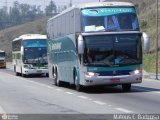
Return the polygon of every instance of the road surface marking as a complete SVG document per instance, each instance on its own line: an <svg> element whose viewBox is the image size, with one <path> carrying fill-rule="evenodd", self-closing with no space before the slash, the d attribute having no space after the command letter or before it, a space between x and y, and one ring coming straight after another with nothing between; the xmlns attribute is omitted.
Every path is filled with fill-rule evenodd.
<svg viewBox="0 0 160 120"><path fill-rule="evenodd" d="M153 93L155 93L160 94L160 91L153 91Z"/></svg>
<svg viewBox="0 0 160 120"><path fill-rule="evenodd" d="M0 106L0 114L2 114L6 113L4 109Z"/></svg>
<svg viewBox="0 0 160 120"><path fill-rule="evenodd" d="M49 86L46 87L52 89L54 88L50 86Z"/></svg>
<svg viewBox="0 0 160 120"><path fill-rule="evenodd" d="M75 93L69 92L64 92L71 95L73 95Z"/></svg>
<svg viewBox="0 0 160 120"><path fill-rule="evenodd" d="M92 100L92 99L85 96L78 96L79 98L88 100Z"/></svg>
<svg viewBox="0 0 160 120"><path fill-rule="evenodd" d="M123 112L127 113L131 113L133 112L123 108L115 108L115 109L120 111Z"/></svg>
<svg viewBox="0 0 160 120"><path fill-rule="evenodd" d="M107 105L110 107L112 107L112 105Z"/></svg>
<svg viewBox="0 0 160 120"><path fill-rule="evenodd" d="M56 89L56 91L64 91L61 89Z"/></svg>
<svg viewBox="0 0 160 120"><path fill-rule="evenodd" d="M95 103L101 105L106 105L106 103L99 101L92 101Z"/></svg>

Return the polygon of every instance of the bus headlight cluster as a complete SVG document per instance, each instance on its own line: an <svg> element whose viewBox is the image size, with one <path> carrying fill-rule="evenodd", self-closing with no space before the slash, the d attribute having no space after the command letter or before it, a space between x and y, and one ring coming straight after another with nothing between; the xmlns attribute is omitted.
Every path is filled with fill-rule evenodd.
<svg viewBox="0 0 160 120"><path fill-rule="evenodd" d="M137 75L141 73L141 70L135 69L137 70L135 70L129 73L132 75Z"/></svg>
<svg viewBox="0 0 160 120"><path fill-rule="evenodd" d="M88 77L95 77L100 75L98 73L90 72L85 72L85 76Z"/></svg>

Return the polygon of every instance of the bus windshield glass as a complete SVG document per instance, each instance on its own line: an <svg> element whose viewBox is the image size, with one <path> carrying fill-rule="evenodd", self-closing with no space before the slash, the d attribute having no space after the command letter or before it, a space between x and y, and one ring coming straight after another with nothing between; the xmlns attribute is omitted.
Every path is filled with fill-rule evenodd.
<svg viewBox="0 0 160 120"><path fill-rule="evenodd" d="M5 52L0 52L0 58L4 58L5 56Z"/></svg>
<svg viewBox="0 0 160 120"><path fill-rule="evenodd" d="M24 63L27 64L47 64L47 48L45 47L30 47L28 48L24 48Z"/></svg>
<svg viewBox="0 0 160 120"><path fill-rule="evenodd" d="M98 65L107 66L120 66L131 65L140 64L142 63L142 59L141 40L141 35L139 34L129 34L125 35L108 35L90 36L86 36L84 37L85 43L85 50L83 58L84 64L85 65L95 65L100 66Z"/></svg>
<svg viewBox="0 0 160 120"><path fill-rule="evenodd" d="M25 40L23 41L24 51L24 59L23 59L25 64L47 64L47 41L45 38L44 40L40 39L41 40L35 39L37 40Z"/></svg>
<svg viewBox="0 0 160 120"><path fill-rule="evenodd" d="M122 31L139 31L139 26L137 17L135 8L133 7L108 7L104 8L100 8L84 9L80 12L82 12L82 26L83 32L105 32Z"/></svg>

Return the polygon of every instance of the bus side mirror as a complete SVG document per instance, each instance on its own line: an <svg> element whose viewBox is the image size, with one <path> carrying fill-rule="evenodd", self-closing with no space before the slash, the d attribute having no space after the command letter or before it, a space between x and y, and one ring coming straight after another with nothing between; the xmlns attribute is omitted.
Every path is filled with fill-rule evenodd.
<svg viewBox="0 0 160 120"><path fill-rule="evenodd" d="M149 52L150 46L150 39L148 35L148 33L147 35L144 31L142 35L143 36L144 44L144 50L145 52Z"/></svg>
<svg viewBox="0 0 160 120"><path fill-rule="evenodd" d="M78 52L79 54L83 54L84 52L84 41L82 35L79 35L78 38Z"/></svg>

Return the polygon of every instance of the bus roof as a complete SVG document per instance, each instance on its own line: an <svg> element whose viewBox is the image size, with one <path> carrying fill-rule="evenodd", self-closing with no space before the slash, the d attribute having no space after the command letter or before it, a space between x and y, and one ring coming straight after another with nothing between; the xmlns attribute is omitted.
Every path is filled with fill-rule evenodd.
<svg viewBox="0 0 160 120"><path fill-rule="evenodd" d="M6 51L0 50L0 53L2 53Z"/></svg>
<svg viewBox="0 0 160 120"><path fill-rule="evenodd" d="M133 3L127 2L92 2L90 3L85 3L72 6L72 7L65 10L61 13L53 17L48 20L49 21L62 15L63 14L68 12L76 8L81 9L87 8L102 7L108 7L123 6L127 6L125 7L130 6L131 7L132 6L133 8L134 4Z"/></svg>
<svg viewBox="0 0 160 120"><path fill-rule="evenodd" d="M19 36L19 37L14 39L13 41L14 41L21 39L23 40L26 39L24 40L29 39L47 39L47 36L46 35L36 34L26 34Z"/></svg>
<svg viewBox="0 0 160 120"><path fill-rule="evenodd" d="M106 7L119 6L135 6L131 3L127 2L93 2L89 3L80 4L77 6L81 9L85 8L89 8L92 7L90 8L95 7Z"/></svg>

